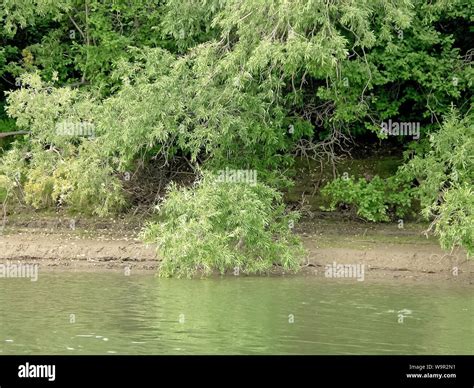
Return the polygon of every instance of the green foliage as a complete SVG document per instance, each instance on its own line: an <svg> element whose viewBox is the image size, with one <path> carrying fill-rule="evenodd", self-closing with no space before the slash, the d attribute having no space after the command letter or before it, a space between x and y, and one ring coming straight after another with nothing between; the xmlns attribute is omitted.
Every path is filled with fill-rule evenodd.
<svg viewBox="0 0 474 388"><path fill-rule="evenodd" d="M0 116L0 133L5 132L12 132L16 130L17 128L14 120L9 118L1 118ZM11 141L10 139L6 138L0 138L0 157L4 150L9 148ZM0 109L2 109L1 105L0 104Z"/></svg>
<svg viewBox="0 0 474 388"><path fill-rule="evenodd" d="M457 110L452 110L445 120L443 125L439 131L431 135L430 139L431 149L425 154L415 156L404 168L404 173L412 175L418 180L417 196L420 200L423 208L423 214L427 219L434 218L434 229L443 247L453 248L457 245L463 246L472 255L474 251L474 232L473 200L472 193L474 185L474 118L471 110L461 118Z"/></svg>
<svg viewBox="0 0 474 388"><path fill-rule="evenodd" d="M444 190L465 184L472 185L474 181L474 161L472 156L474 152L474 116L471 111L461 118L456 110L452 110L445 120L439 131L430 135L430 149L425 153L414 157L405 168L406 173L410 174L419 181L418 195L427 217L431 215L430 210L431 206L439 201Z"/></svg>
<svg viewBox="0 0 474 388"><path fill-rule="evenodd" d="M36 209L46 209L52 207L67 206L69 210L81 213L103 216L122 210L126 203L121 184L108 165L104 163L97 154L84 150L85 145L78 149L79 156L73 157L66 157L53 148L45 150L31 152L25 147L12 149L5 153L0 168L0 189L15 201L31 206Z"/></svg>
<svg viewBox="0 0 474 388"><path fill-rule="evenodd" d="M126 205L120 181L115 177L115 171L107 158L103 157L96 138L81 136L81 133L61 133L59 124L70 125L73 130L84 128L84 123L92 125L95 106L92 99L87 94L66 88L55 88L49 84L42 82L37 74L27 74L22 77L23 87L8 95L9 106L7 110L11 117L15 118L17 126L30 132L29 142L6 153L0 171L5 177L3 181L7 191L12 193L20 190L22 196L14 195L16 199L36 209L43 209L51 207L68 206L71 210L89 214L104 215L118 211ZM15 173L18 179L12 179Z"/></svg>
<svg viewBox="0 0 474 388"><path fill-rule="evenodd" d="M61 82L72 83L91 84L103 94L109 93L113 85L110 75L117 61L129 57L128 47L162 47L174 52L182 52L214 36L214 30L211 26L211 20L220 7L220 1L190 1L134 0L133 2L120 0L63 0L51 1L37 0L20 2L16 1L3 1L0 10L0 32L11 41L4 56L13 59L6 70L11 71L20 67L28 70L24 59L16 59L10 54L16 47L25 45L31 56L29 66L41 71L43 78L50 79L56 71ZM26 29L29 34L25 43L21 32ZM2 72L2 53L0 49L0 75Z"/></svg>
<svg viewBox="0 0 474 388"><path fill-rule="evenodd" d="M285 168L291 163L290 151L301 137L321 139L336 128L358 133L376 118L425 116L444 111L450 102L461 99L468 88L468 67L454 47L454 38L437 30L439 21L459 18L466 4L462 0L423 7L423 12L418 12L419 0L402 0L395 5L389 0L366 1L358 0L334 4L320 0L276 1L209 1L181 2L172 0L157 2L52 2L36 0L19 8L7 1L3 15L5 33L14 36L20 27L40 28L42 23L54 25L41 41L25 48L21 65L28 71L39 70L42 77L61 84L79 80L90 82L89 92L82 97L76 92L57 87L49 98L36 96L33 91L18 91L18 99L34 98L35 102L28 102L30 114L44 116L43 127L53 125L64 106L50 104L62 96L70 114L94 95L108 98L90 103L91 119L103 135L104 152L119 159L120 169L145 155L153 157L156 152L169 159L179 153L208 160L211 168L231 164L256 168L261 171ZM12 107L11 114L23 125L27 112L15 113ZM416 108L407 115L405 105L412 105ZM444 82L453 73L457 82ZM425 91L430 90L428 105ZM288 131L303 127L304 131Z"/></svg>
<svg viewBox="0 0 474 388"><path fill-rule="evenodd" d="M322 0L199 0L193 1L159 0L118 1L114 0L4 0L0 9L0 93L7 89L8 111L17 128L31 133L3 156L0 176L4 193L36 208L64 206L76 211L103 215L126 207L122 186L116 174L157 158L169 162L181 157L212 172L227 167L258 170L261 181L278 189L288 182L284 174L291 166L296 145L302 141L309 143L329 138L338 141L338 134L367 135L370 130L379 131L382 119L422 122L422 138L432 133L432 151L426 139L407 147L419 154L409 165L390 178L336 180L324 188L333 208L342 203L357 207L358 216L374 221L386 221L393 215L400 217L409 212L413 197L412 181L416 178L420 184L417 192L427 217L437 217L437 232L448 245L454 242L449 227L456 225L463 245L469 246L468 234L463 232L469 222L454 215L472 185L472 117L458 122L450 118L437 136L438 125L453 103L465 115L471 95L472 70L468 37L470 18L468 0L397 0L352 0L333 2ZM93 125L95 137L58 134L57 127L65 123ZM207 181L195 189L206 194ZM228 243L226 238L216 237L221 247ZM0 125L10 128L11 122L1 118ZM201 249L218 249L210 242ZM220 262L212 268L228 268ZM200 226L190 226L197 233ZM170 212L170 218L181 214Z"/></svg>
<svg viewBox="0 0 474 388"><path fill-rule="evenodd" d="M4 104L0 100L0 133L5 132L12 132L17 130L16 124L14 120L6 115L4 108ZM7 149L8 149L13 139L5 138L0 138L0 156Z"/></svg>
<svg viewBox="0 0 474 388"><path fill-rule="evenodd" d="M53 174L54 182L53 190L51 194L57 205L68 205L70 209L79 213L91 213L100 216L104 216L115 213L122 210L126 206L126 202L120 181L113 173L113 171L109 164L105 163L98 155L81 149L81 157L62 160L58 165Z"/></svg>
<svg viewBox="0 0 474 388"><path fill-rule="evenodd" d="M55 182L53 175L55 166L59 158L57 154L51 151L47 152L36 153L33 159L29 165L28 172L24 186L25 202L37 209L41 209L50 207L54 205L53 193Z"/></svg>
<svg viewBox="0 0 474 388"><path fill-rule="evenodd" d="M414 157L398 170L395 175L383 180L376 176L372 181L339 178L331 182L322 189L322 194L328 197L330 204L326 210L334 210L341 204L356 206L358 216L373 221L389 221L388 211L392 210L398 217L402 217L409 212L413 199L419 200L424 218L434 221L430 227L439 238L442 248L452 249L458 246L464 247L471 256L474 252L474 204L473 200L474 176L474 123L472 111L461 117L454 108L446 117L439 131L431 134L429 141L429 150ZM416 187L412 185L412 181L418 181Z"/></svg>
<svg viewBox="0 0 474 388"><path fill-rule="evenodd" d="M22 186L26 172L25 149L19 144L15 144L15 147L5 152L2 156L0 167L0 190L3 194L3 201L12 199L16 202L21 202L24 196Z"/></svg>
<svg viewBox="0 0 474 388"><path fill-rule="evenodd" d="M216 270L222 274L237 268L239 272L247 274L268 272L275 263L287 271L297 271L302 251L300 242L290 229L299 216L295 213L285 213L281 195L273 189L261 183L256 184L221 182L211 175L206 175L195 187L179 189L176 185L170 186L166 201L159 207L159 221L148 224L143 236L146 241L158 244L158 251L162 259L160 267L160 276L190 277L199 273L209 274Z"/></svg>
<svg viewBox="0 0 474 388"><path fill-rule="evenodd" d="M402 217L409 213L412 204L413 190L407 180L403 179L399 176L392 176L385 179L376 176L369 182L362 177L357 180L353 177L344 177L338 178L327 184L321 191L322 195L329 199L329 206L322 209L332 211L341 205L346 205L355 207L358 216L373 222L385 221L389 221L391 216Z"/></svg>
<svg viewBox="0 0 474 388"><path fill-rule="evenodd" d="M212 22L217 12L221 9L225 2L221 0L199 0L195 1L167 0L164 6L160 29L163 39L167 39L167 43L180 52L184 52L188 49L206 41L210 41L218 37L218 31L215 27Z"/></svg>
<svg viewBox="0 0 474 388"><path fill-rule="evenodd" d="M435 205L430 208L431 212L437 214L434 222L435 234L439 236L441 246L445 249L452 249L457 246L465 248L469 256L474 256L474 195L473 184L469 185L465 184L445 191L443 194L443 203Z"/></svg>

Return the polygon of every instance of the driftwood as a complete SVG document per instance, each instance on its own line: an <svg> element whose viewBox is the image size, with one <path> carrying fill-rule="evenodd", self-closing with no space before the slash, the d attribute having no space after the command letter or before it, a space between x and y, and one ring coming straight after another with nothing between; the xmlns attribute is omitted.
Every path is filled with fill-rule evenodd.
<svg viewBox="0 0 474 388"><path fill-rule="evenodd" d="M22 130L23 131L6 132L0 132L0 138L2 138L10 136L21 135L28 134L31 132Z"/></svg>

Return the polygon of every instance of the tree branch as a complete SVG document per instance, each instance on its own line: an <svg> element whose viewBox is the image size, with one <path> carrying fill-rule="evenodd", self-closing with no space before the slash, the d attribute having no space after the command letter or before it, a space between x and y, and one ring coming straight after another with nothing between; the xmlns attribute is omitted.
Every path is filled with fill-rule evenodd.
<svg viewBox="0 0 474 388"><path fill-rule="evenodd" d="M2 138L10 136L21 135L28 134L31 132L27 131L21 130L20 131L8 132L0 133L0 138Z"/></svg>
<svg viewBox="0 0 474 388"><path fill-rule="evenodd" d="M67 14L69 18L75 27L79 32L83 38L84 40L85 41L86 41L86 37L84 33L78 25L74 20L69 14Z"/></svg>

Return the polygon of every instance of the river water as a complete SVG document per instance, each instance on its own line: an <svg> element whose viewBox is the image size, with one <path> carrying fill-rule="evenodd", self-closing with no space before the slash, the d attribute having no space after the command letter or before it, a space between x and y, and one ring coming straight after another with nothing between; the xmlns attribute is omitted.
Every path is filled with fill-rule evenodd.
<svg viewBox="0 0 474 388"><path fill-rule="evenodd" d="M407 284L377 284L350 280L313 278L309 276L277 277L230 277L199 280L160 279L151 275L133 274L129 276L117 273L90 273L53 272L40 274L37 282L19 278L0 279L0 354L474 354L474 292L472 286Z"/></svg>

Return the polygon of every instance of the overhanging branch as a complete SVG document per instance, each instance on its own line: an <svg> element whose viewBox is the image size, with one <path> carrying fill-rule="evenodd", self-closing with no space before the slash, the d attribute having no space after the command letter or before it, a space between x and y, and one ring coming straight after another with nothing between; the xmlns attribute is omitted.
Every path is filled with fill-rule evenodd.
<svg viewBox="0 0 474 388"><path fill-rule="evenodd" d="M31 132L22 130L21 131L5 132L1 133L0 131L0 138L2 138L10 136L21 135L28 134Z"/></svg>

